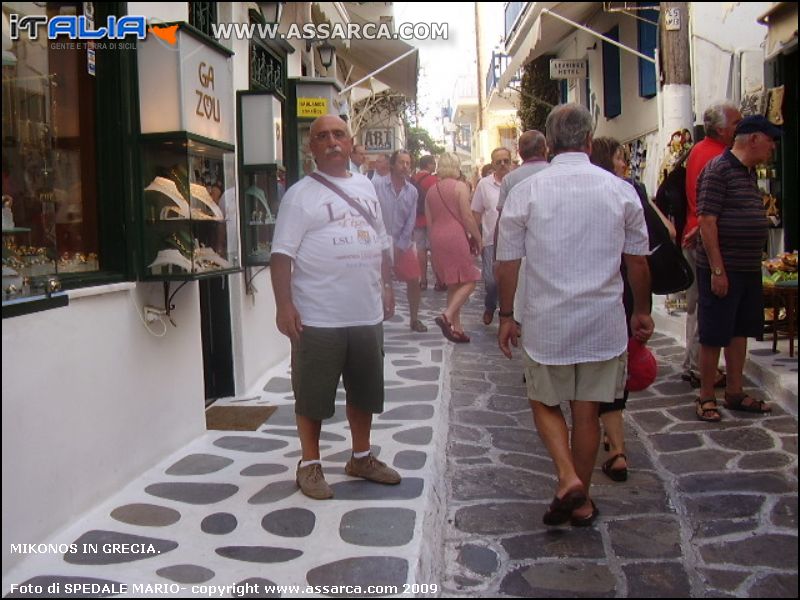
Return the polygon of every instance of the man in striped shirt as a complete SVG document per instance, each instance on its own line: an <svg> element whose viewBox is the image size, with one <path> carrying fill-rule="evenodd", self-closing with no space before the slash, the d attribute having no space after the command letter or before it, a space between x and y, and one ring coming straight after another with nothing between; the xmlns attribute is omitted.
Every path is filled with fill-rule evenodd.
<svg viewBox="0 0 800 600"><path fill-rule="evenodd" d="M642 343L654 332L649 303L650 278L646 257L649 247L642 206L632 185L589 162L594 122L589 110L575 103L554 107L546 121L547 144L555 155L551 165L516 185L509 193L500 217L497 254L500 304L498 341L502 352L511 358L511 345L518 346L517 331L512 308L521 258L526 255L527 300L522 318L528 395L538 431L555 465L558 481L555 497L542 520L547 525L570 524L581 527L593 524L599 512L588 492L600 441L598 402L612 402L624 389L628 336L622 299L623 285L620 273L620 256L625 262L635 301L630 331ZM572 430L571 441L560 403L571 402Z"/></svg>
<svg viewBox="0 0 800 600"><path fill-rule="evenodd" d="M768 222L753 167L771 159L775 146L775 140L783 133L762 115L744 117L736 128L733 147L707 164L698 181L698 210L701 244L697 249L698 319L699 328L701 385L700 394L696 401L696 413L699 420L716 422L721 420L714 392L717 364L721 348L726 347L727 380L725 394L725 408L747 412L768 413L771 409L765 402L751 397L743 391L742 380L747 348L747 338L763 334L763 301L761 277L762 253L767 240Z"/></svg>

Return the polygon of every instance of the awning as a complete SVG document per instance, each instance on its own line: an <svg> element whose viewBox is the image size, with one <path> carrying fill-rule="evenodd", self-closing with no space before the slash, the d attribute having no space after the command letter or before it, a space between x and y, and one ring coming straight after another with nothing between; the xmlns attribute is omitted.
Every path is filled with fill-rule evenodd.
<svg viewBox="0 0 800 600"><path fill-rule="evenodd" d="M324 19L332 25L338 24L345 25L350 22L348 11L343 2L317 2L312 5L313 9L319 10L319 12L323 15Z"/></svg>
<svg viewBox="0 0 800 600"><path fill-rule="evenodd" d="M410 51L413 47L406 43L399 40L362 40L352 39L348 48L334 40L337 55L353 66L347 85L357 81L377 71L400 56ZM400 61L375 74L374 79L384 84L393 90L410 98L416 98L417 90L418 52L413 52Z"/></svg>
<svg viewBox="0 0 800 600"><path fill-rule="evenodd" d="M574 26L542 13L546 9L563 16L572 21L584 22L597 11L601 9L602 4L593 2L536 2L532 6L528 14L524 15L517 35L524 36L517 49L509 48L512 58L499 80L498 89L501 90L507 87L519 69L527 63L544 54L553 51L558 44L575 30Z"/></svg>
<svg viewBox="0 0 800 600"><path fill-rule="evenodd" d="M768 26L766 57L769 58L797 44L798 34L798 6L796 2L778 2L756 20Z"/></svg>

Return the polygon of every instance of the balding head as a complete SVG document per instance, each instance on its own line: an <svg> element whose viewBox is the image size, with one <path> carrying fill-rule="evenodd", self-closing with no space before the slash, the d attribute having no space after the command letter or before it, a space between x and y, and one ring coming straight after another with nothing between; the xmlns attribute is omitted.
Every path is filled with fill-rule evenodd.
<svg viewBox="0 0 800 600"><path fill-rule="evenodd" d="M319 170L331 176L343 177L347 176L350 155L352 148L352 140L347 123L337 116L331 115L325 115L316 119L311 126L309 135L310 139L309 145Z"/></svg>
<svg viewBox="0 0 800 600"><path fill-rule="evenodd" d="M535 158L547 159L547 145L545 135L541 132L537 130L528 130L521 135L518 142L518 150L520 157L524 160L529 160Z"/></svg>

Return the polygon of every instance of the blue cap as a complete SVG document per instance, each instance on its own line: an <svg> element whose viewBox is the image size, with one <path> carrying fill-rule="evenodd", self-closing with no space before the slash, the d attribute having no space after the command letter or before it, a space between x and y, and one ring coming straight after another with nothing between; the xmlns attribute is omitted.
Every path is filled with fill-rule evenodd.
<svg viewBox="0 0 800 600"><path fill-rule="evenodd" d="M751 115L743 118L741 122L737 125L734 136L759 132L764 134L773 139L780 138L783 134L783 130L773 124L763 115Z"/></svg>

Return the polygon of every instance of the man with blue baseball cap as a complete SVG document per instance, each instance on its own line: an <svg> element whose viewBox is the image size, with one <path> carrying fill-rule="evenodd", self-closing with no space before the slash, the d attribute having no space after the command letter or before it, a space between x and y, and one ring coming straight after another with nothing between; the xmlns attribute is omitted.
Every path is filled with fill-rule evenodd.
<svg viewBox="0 0 800 600"><path fill-rule="evenodd" d="M782 129L773 124L764 115L751 115L745 117L741 120L736 128L734 136L736 137L740 135L755 133L761 133L774 140L779 139L783 134Z"/></svg>
<svg viewBox="0 0 800 600"><path fill-rule="evenodd" d="M747 338L763 334L763 302L761 272L762 252L767 240L768 222L754 170L755 166L769 161L774 153L776 139L782 135L782 130L760 114L742 118L735 131L733 147L708 163L698 181L697 208L702 243L697 250L697 280L699 296L698 320L699 326L701 386L699 396L696 400L696 415L699 420L715 422L722 420L713 390L721 348L726 348L727 376L724 406L730 410L766 414L771 411L771 407L743 391L743 370L747 349Z"/></svg>

